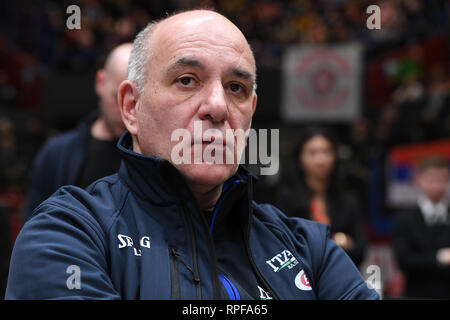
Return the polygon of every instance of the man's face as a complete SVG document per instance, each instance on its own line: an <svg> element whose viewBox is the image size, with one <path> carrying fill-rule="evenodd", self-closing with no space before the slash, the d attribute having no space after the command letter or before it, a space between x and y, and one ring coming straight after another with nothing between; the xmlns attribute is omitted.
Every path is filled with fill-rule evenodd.
<svg viewBox="0 0 450 320"><path fill-rule="evenodd" d="M96 92L99 98L99 105L102 118L103 118L109 132L114 137L119 137L126 129L125 125L122 120L120 108L117 99L118 88L122 81L126 79L127 67L129 56L131 49L131 44L124 44L114 50L105 66L105 68L97 71L96 78Z"/></svg>
<svg viewBox="0 0 450 320"><path fill-rule="evenodd" d="M205 139L194 141L194 123L201 124L203 132L212 128L220 130L225 138L225 130L249 129L256 104L256 95L253 90L255 75L254 60L245 38L230 22L215 14L192 17L188 14L182 17L175 16L161 23L154 32L152 43L152 57L148 66L147 82L143 89L136 108L137 129L134 150L144 154L158 156L173 162L171 158L172 150L179 141L171 141L172 133L178 129L186 129L192 137L191 159L194 159L194 144L201 144L202 152L210 142ZM199 164L175 164L189 182L207 185L216 185L223 182L235 173L238 165L236 157L232 164L203 163ZM222 146L225 155L227 146Z"/></svg>
<svg viewBox="0 0 450 320"><path fill-rule="evenodd" d="M105 70L101 70L97 72L103 74L96 77L103 77L100 87L97 91L99 98L99 102L100 110L107 126L109 131L111 132L113 136L118 137L126 130L125 126L123 123L119 107L117 101L117 90L120 84L125 78L125 77L114 76L109 74Z"/></svg>
<svg viewBox="0 0 450 320"><path fill-rule="evenodd" d="M430 200L436 203L440 201L445 195L448 187L449 179L449 171L447 168L431 167L426 169L421 173L419 174L418 181L418 185L421 189L427 196Z"/></svg>

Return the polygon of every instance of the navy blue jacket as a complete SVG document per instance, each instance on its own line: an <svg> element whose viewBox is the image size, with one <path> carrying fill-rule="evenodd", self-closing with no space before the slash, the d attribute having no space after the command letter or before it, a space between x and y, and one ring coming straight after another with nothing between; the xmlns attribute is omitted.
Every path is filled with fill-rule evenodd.
<svg viewBox="0 0 450 320"><path fill-rule="evenodd" d="M32 165L30 173L26 200L25 209L25 220L30 218L34 209L42 202L50 196L60 187L66 185L75 184L80 172L82 165L87 153L91 125L98 116L98 112L93 112L89 116L82 120L77 127L63 134L48 139L34 159Z"/></svg>
<svg viewBox="0 0 450 320"><path fill-rule="evenodd" d="M117 174L97 180L85 190L72 186L64 186L36 208L32 217L20 231L13 250L6 294L7 299L192 299L245 299L249 298L234 279L248 276L255 279L261 299L378 299L377 293L367 287L359 272L348 256L328 236L328 228L324 225L299 218L289 218L273 206L256 204L252 199L253 175L242 167L225 185L222 195L208 222L181 174L166 160L134 153L131 149L131 135L127 132L120 139L118 145L123 157L122 166ZM238 247L229 237L237 230L242 230L242 246ZM220 269L228 264L234 264L231 277ZM223 226L227 226L229 233L223 231ZM245 252L244 260L238 252ZM221 210L227 206L232 210Z"/></svg>

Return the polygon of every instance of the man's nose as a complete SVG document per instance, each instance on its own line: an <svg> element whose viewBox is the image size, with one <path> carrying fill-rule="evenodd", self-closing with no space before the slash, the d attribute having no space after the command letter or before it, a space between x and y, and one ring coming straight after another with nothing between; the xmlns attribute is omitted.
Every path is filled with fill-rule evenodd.
<svg viewBox="0 0 450 320"><path fill-rule="evenodd" d="M214 122L222 122L228 119L228 108L227 97L225 91L221 82L217 81L211 85L208 89L204 100L199 110L199 115L200 119L205 120L210 120Z"/></svg>

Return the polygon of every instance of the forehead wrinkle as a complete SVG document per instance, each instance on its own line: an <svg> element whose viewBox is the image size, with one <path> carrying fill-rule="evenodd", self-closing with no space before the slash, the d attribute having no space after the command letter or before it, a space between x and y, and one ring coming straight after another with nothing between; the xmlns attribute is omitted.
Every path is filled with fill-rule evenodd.
<svg viewBox="0 0 450 320"><path fill-rule="evenodd" d="M256 67L253 55L250 48L248 46L248 50L250 51L250 61L248 61L245 56L244 58L245 51L242 52L240 56L236 67L232 69L232 74L235 76L245 80L250 81L254 89L256 88ZM241 68L242 64L243 64L243 60L250 64L250 65L253 70L251 71L247 71L245 67Z"/></svg>
<svg viewBox="0 0 450 320"><path fill-rule="evenodd" d="M250 72L245 70L249 67L254 71L255 67L253 56L249 47L245 48L237 48L233 45L219 44L213 44L208 41L200 40L192 40L194 41L185 42L179 45L179 47L174 50L173 56L176 57L181 50L180 56L194 56L196 55L195 51L201 50L201 53L216 49L219 54L214 53L215 58L220 58L220 55L231 56L231 54L227 54L226 49L232 49L236 54L235 60L237 65L234 69L239 70L246 71L241 73L243 74ZM248 67L245 67L245 64L248 64ZM243 66L242 68L239 66Z"/></svg>
<svg viewBox="0 0 450 320"><path fill-rule="evenodd" d="M167 73L171 73L183 68L188 67L198 68L202 69L206 69L206 67L202 62L195 58L186 57L182 57L178 59L173 63L168 66L167 71Z"/></svg>
<svg viewBox="0 0 450 320"><path fill-rule="evenodd" d="M247 42L246 50L244 49L241 53L239 57L239 60L238 67L241 65L243 60L248 62L253 69L253 78L255 78L256 66L255 60L254 59L253 54ZM247 53L247 57L243 56ZM250 58L249 60L247 59Z"/></svg>
<svg viewBox="0 0 450 320"><path fill-rule="evenodd" d="M234 50L239 54L243 52L248 45L247 41L238 28L235 33L231 31L227 32L222 29L217 29L217 23L211 27L203 26L201 28L197 27L189 28L185 23L181 24L180 22L169 23L165 24L165 20L162 25L159 25L158 34L161 41L160 43L165 43L168 48L173 46L182 48L187 46L198 47L198 46L202 47L211 46L226 47Z"/></svg>
<svg viewBox="0 0 450 320"><path fill-rule="evenodd" d="M240 29L228 19L219 13L207 10L194 10L187 12L177 14L160 22L155 29L155 34L158 34L160 38L165 38L163 42L171 42L173 36L177 37L186 41L191 38L198 39L196 38L208 39L208 42L221 42L221 46L225 42L231 43L230 47L237 46L236 51L240 52L246 49L250 50L247 40Z"/></svg>
<svg viewBox="0 0 450 320"><path fill-rule="evenodd" d="M185 50L189 49L196 50L200 50L204 49L209 50L216 50L222 53L226 50L231 50L235 52L239 57L246 52L244 48L232 41L224 42L215 41L212 39L190 39L187 37L183 37L185 38L181 38L181 41L176 41L179 39L170 40L172 41L167 41L168 45L167 47L169 50L174 47L173 51L175 52L181 50Z"/></svg>

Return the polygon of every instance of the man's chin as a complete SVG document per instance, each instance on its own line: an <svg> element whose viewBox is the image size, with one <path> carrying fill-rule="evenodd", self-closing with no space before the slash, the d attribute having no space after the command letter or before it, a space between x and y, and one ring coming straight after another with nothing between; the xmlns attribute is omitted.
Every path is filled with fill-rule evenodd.
<svg viewBox="0 0 450 320"><path fill-rule="evenodd" d="M203 163L201 164L196 164L184 165L177 167L180 171L190 183L201 185L210 186L215 186L223 183L235 174L237 170L238 165L224 164L213 164Z"/></svg>

